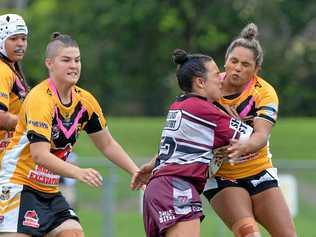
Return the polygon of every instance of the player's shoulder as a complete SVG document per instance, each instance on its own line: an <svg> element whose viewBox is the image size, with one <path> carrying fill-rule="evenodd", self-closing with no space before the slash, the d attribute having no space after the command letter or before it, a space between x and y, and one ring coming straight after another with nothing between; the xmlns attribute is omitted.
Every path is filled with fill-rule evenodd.
<svg viewBox="0 0 316 237"><path fill-rule="evenodd" d="M90 92L89 91L78 86L75 86L74 89L75 92L78 97L84 100L87 100L92 101L96 100L95 96Z"/></svg>
<svg viewBox="0 0 316 237"><path fill-rule="evenodd" d="M14 73L10 67L4 62L0 59L0 73L1 77L10 77L14 78L12 77L14 74Z"/></svg>
<svg viewBox="0 0 316 237"><path fill-rule="evenodd" d="M271 84L261 77L257 76L256 75L256 80L254 86L255 89L259 91L271 92L275 93L275 89L274 88Z"/></svg>
<svg viewBox="0 0 316 237"><path fill-rule="evenodd" d="M90 105L94 107L99 105L98 101L97 100L93 94L87 90L84 89L78 86L75 86L74 91L81 102L82 103L85 105Z"/></svg>
<svg viewBox="0 0 316 237"><path fill-rule="evenodd" d="M38 103L42 104L44 103L46 104L50 102L48 101L52 101L52 97L53 93L50 88L46 79L32 88L28 94L26 99L28 100L26 101L33 101L34 103Z"/></svg>
<svg viewBox="0 0 316 237"><path fill-rule="evenodd" d="M214 122L218 117L221 113L217 107L213 104L205 99L205 98L197 96L189 97L186 101L185 106L183 106L183 110L193 115L206 120Z"/></svg>

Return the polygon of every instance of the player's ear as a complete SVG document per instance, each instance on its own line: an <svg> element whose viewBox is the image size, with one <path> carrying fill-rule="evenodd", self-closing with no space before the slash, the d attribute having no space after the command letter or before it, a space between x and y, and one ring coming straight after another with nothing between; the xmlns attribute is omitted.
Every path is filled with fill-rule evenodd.
<svg viewBox="0 0 316 237"><path fill-rule="evenodd" d="M204 88L205 83L205 79L202 77L195 77L193 80L193 84L195 81L196 86L201 89Z"/></svg>
<svg viewBox="0 0 316 237"><path fill-rule="evenodd" d="M51 70L52 66L53 63L52 58L45 58L45 66L49 69L47 70Z"/></svg>

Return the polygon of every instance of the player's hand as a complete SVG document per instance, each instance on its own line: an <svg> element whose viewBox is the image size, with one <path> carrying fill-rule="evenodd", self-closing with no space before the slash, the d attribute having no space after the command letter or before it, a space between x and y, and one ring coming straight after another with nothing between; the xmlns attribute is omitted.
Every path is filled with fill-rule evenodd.
<svg viewBox="0 0 316 237"><path fill-rule="evenodd" d="M92 187L98 187L102 186L103 182L103 179L99 172L94 169L90 168L80 168L80 169L77 175L78 176L77 179L87 184Z"/></svg>
<svg viewBox="0 0 316 237"><path fill-rule="evenodd" d="M228 158L228 153L229 155L228 149L230 146L231 145L227 145L225 146L219 147L215 149L213 149L214 160L215 159L219 160L223 159Z"/></svg>
<svg viewBox="0 0 316 237"><path fill-rule="evenodd" d="M242 163L252 159L255 159L257 154L258 153L251 153L247 152L247 144L236 139L232 139L230 145L228 149L227 147L229 162L232 165Z"/></svg>
<svg viewBox="0 0 316 237"><path fill-rule="evenodd" d="M153 166L151 163L147 163L143 165L142 165L140 169L133 175L131 180L130 187L133 190L144 189L146 184L147 184L152 174Z"/></svg>

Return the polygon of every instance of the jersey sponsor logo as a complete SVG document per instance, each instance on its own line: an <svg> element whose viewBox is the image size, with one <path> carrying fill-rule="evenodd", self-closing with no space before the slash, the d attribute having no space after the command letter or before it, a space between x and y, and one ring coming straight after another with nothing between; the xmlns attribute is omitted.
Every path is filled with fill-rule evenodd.
<svg viewBox="0 0 316 237"><path fill-rule="evenodd" d="M192 212L191 204L192 200L192 189L181 190L176 188L173 188L173 195L174 209L176 214L180 214L184 215L189 213Z"/></svg>
<svg viewBox="0 0 316 237"><path fill-rule="evenodd" d="M10 199L10 187L6 186L2 186L1 194L0 195L0 199L1 201L5 201Z"/></svg>
<svg viewBox="0 0 316 237"><path fill-rule="evenodd" d="M168 113L165 124L164 129L169 130L176 130L180 127L181 117L182 119L182 114L181 110L170 110Z"/></svg>
<svg viewBox="0 0 316 237"><path fill-rule="evenodd" d="M33 126L36 127L48 129L48 124L44 122L38 121L29 120L28 123L28 124Z"/></svg>
<svg viewBox="0 0 316 237"><path fill-rule="evenodd" d="M30 210L26 211L26 212L24 216L23 224L21 225L26 226L27 226L35 228L39 228L39 218L36 211L34 210Z"/></svg>
<svg viewBox="0 0 316 237"><path fill-rule="evenodd" d="M60 134L60 130L57 125L53 125L52 130L52 136L53 140L54 140L58 139Z"/></svg>
<svg viewBox="0 0 316 237"><path fill-rule="evenodd" d="M0 139L0 152L6 148L10 141L10 140L13 136L13 131L5 131L4 137L1 141Z"/></svg>
<svg viewBox="0 0 316 237"><path fill-rule="evenodd" d="M0 215L0 224L3 224L4 222L5 217L2 215Z"/></svg>
<svg viewBox="0 0 316 237"><path fill-rule="evenodd" d="M159 211L159 222L161 223L165 223L171 221L175 219L175 214L174 216L173 210L169 209L171 210L163 211Z"/></svg>
<svg viewBox="0 0 316 237"><path fill-rule="evenodd" d="M57 186L59 183L60 176L55 174L47 169L43 166L39 165L35 165L35 170L30 170L28 176L28 178L38 183L44 184L46 185Z"/></svg>
<svg viewBox="0 0 316 237"><path fill-rule="evenodd" d="M10 98L8 97L10 96L6 93L2 92L0 92L0 97L2 97L6 99Z"/></svg>
<svg viewBox="0 0 316 237"><path fill-rule="evenodd" d="M229 126L231 129L235 130L235 132L233 138L236 138L237 134L239 133L241 139L247 139L252 134L253 128L237 119L233 118L231 118Z"/></svg>

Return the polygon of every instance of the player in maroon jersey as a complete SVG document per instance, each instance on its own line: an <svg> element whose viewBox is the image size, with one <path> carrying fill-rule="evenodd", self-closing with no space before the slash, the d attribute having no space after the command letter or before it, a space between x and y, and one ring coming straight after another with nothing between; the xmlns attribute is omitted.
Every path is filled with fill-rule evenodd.
<svg viewBox="0 0 316 237"><path fill-rule="evenodd" d="M173 58L178 67L176 72L179 85L184 94L178 97L175 102L171 104L162 133L159 153L156 159L149 164L153 172L145 190L143 207L144 213L144 224L147 237L173 236L192 237L200 236L200 222L203 218L202 205L200 197L209 174L209 165L213 158L213 149L229 144L230 139L239 139L249 137L252 132L251 128L240 121L225 115L211 103L221 97L221 84L218 67L212 58L206 55L196 54L189 54L179 49L174 51ZM131 187L136 190L142 183L142 174L139 173L133 177Z"/></svg>

